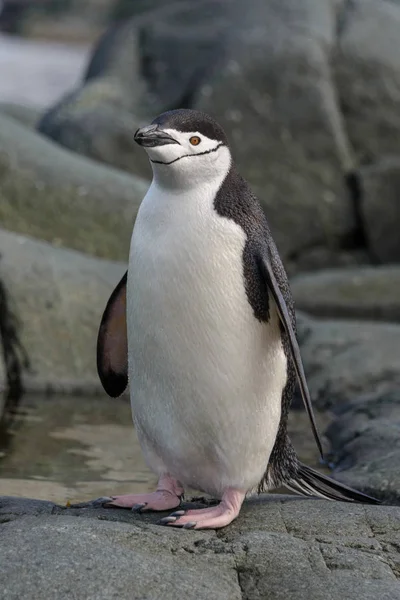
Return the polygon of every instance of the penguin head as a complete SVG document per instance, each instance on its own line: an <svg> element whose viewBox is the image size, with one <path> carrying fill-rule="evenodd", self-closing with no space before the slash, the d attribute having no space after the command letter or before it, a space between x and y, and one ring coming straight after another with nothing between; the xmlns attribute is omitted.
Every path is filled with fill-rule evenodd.
<svg viewBox="0 0 400 600"><path fill-rule="evenodd" d="M202 181L208 181L219 178L228 172L231 162L231 158L227 138L221 126L208 115L199 111L184 109L179 109L166 112L160 115L149 125L137 130L134 137L135 141L145 149L149 157L155 179L162 185L170 187L190 187Z"/></svg>

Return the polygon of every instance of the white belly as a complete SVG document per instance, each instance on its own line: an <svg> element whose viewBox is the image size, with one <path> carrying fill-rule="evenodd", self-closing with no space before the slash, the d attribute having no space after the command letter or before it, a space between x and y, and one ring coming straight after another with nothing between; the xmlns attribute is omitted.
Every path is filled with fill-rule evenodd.
<svg viewBox="0 0 400 600"><path fill-rule="evenodd" d="M219 496L227 486L249 491L261 480L274 444L281 415L281 395L286 382L286 358L282 347L277 313L271 298L271 316L268 324L257 322L247 299L244 286L242 254L246 238L243 230L231 220L219 217L212 207L213 190L207 195L177 198L159 195L153 185L141 206L132 237L128 281L128 316L129 373L133 416L143 451L149 466L158 473L167 471L188 486Z"/></svg>

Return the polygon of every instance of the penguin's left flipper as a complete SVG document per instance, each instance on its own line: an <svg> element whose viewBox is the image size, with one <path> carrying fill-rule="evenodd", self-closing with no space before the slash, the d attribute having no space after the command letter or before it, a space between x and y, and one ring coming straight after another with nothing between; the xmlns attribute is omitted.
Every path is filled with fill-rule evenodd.
<svg viewBox="0 0 400 600"><path fill-rule="evenodd" d="M126 312L126 295L127 273L126 272L112 293L103 314L99 330L97 342L97 368L100 380L107 394L112 397L118 397L124 392L128 384L128 358L127 335Z"/></svg>
<svg viewBox="0 0 400 600"><path fill-rule="evenodd" d="M317 428L303 366L298 344L286 303L276 279L272 265L266 250L258 255L258 262L261 274L267 284L276 304L279 317L287 335L289 342L291 353L299 384L304 404L310 420L313 433L322 459L323 455L321 440Z"/></svg>

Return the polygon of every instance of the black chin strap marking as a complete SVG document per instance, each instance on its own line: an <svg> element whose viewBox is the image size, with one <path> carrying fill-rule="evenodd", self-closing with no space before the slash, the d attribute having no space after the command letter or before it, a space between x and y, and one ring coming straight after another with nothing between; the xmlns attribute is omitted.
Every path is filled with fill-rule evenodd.
<svg viewBox="0 0 400 600"><path fill-rule="evenodd" d="M150 162L157 164L170 165L186 157L195 157L204 155L217 151L220 147L226 145L222 142L220 142L217 146L211 149L195 154L190 154L184 155L173 160L169 162L166 162L154 160L150 160Z"/></svg>

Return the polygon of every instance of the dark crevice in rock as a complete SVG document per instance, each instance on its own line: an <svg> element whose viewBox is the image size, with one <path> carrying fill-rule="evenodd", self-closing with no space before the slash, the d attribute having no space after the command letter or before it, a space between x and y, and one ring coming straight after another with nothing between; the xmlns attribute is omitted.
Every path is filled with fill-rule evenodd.
<svg viewBox="0 0 400 600"><path fill-rule="evenodd" d="M352 202L354 213L356 226L352 233L346 239L342 240L342 247L345 249L366 249L368 245L365 230L365 226L362 208L362 188L360 178L357 172L353 171L348 173L345 177L345 182Z"/></svg>
<svg viewBox="0 0 400 600"><path fill-rule="evenodd" d="M339 42L345 31L346 31L349 19L356 9L356 4L355 0L344 0L342 5L338 12L337 16L336 25L336 37Z"/></svg>
<svg viewBox="0 0 400 600"><path fill-rule="evenodd" d="M148 53L146 49L152 47L150 32L147 26L142 26L138 32L138 43L140 55L140 72L141 76L146 83L151 97L156 99L156 104L161 104L163 107L163 111L173 110L177 108L188 109L194 108L198 97L200 88L210 76L217 64L221 64L223 56L223 51L221 41L219 52L215 54L215 58L214 63L201 66L195 69L188 78L180 95L175 101L166 105L162 97L162 87L160 91L159 59Z"/></svg>
<svg viewBox="0 0 400 600"><path fill-rule="evenodd" d="M83 76L82 79L85 83L102 75L104 71L105 66L109 61L108 48L114 45L117 40L122 28L123 28L124 23L123 19L111 25L103 34L98 41L93 47L86 71Z"/></svg>
<svg viewBox="0 0 400 600"><path fill-rule="evenodd" d="M10 517L0 517L0 524L4 524L14 521L12 520L15 520Z"/></svg>
<svg viewBox="0 0 400 600"><path fill-rule="evenodd" d="M0 279L0 342L6 373L7 385L5 403L2 416L0 414L0 449L4 449L8 447L11 437L9 432L10 428L14 421L23 392L22 373L23 369L29 368L29 359L19 337L19 322L10 305L10 299L6 289L2 281Z"/></svg>
<svg viewBox="0 0 400 600"><path fill-rule="evenodd" d="M237 578L237 583L241 594L242 600L246 600L247 596L244 589L242 579L242 574L244 570L242 566L237 564L236 563L235 567Z"/></svg>
<svg viewBox="0 0 400 600"><path fill-rule="evenodd" d="M362 209L362 187L359 175L354 169L345 174L344 180L353 208L355 220L355 229L341 240L341 248L344 250L355 250L359 249L368 250L368 241L366 235L366 231ZM341 38L346 30L349 22L357 8L355 0L344 0L338 12L336 20L336 36L337 44L340 44ZM335 69L332 63L332 71L333 85L335 86L338 109L342 115L343 125L346 129L346 115L348 112L345 101L341 96L339 87L335 84Z"/></svg>
<svg viewBox="0 0 400 600"><path fill-rule="evenodd" d="M188 83L186 91L182 95L180 99L179 106L186 109L194 108L196 99L198 95L199 90L201 86L206 79L207 69L200 69L194 73L191 79ZM175 105L170 107L170 111L171 110L177 107Z"/></svg>

